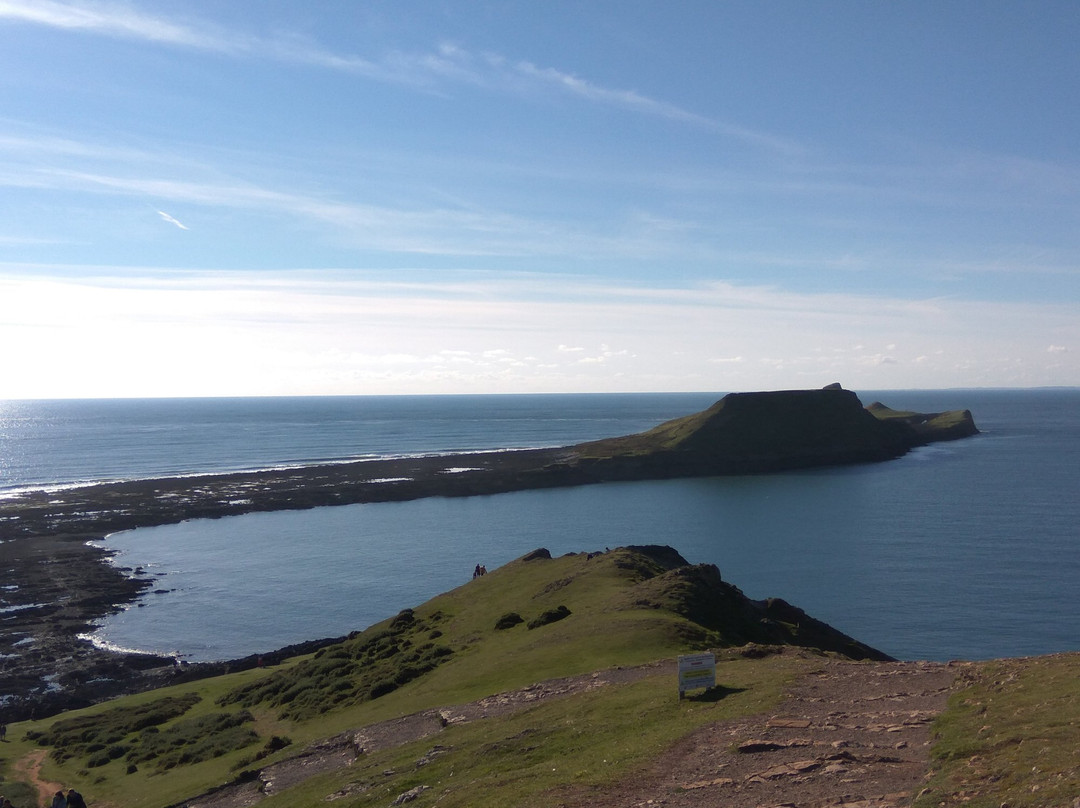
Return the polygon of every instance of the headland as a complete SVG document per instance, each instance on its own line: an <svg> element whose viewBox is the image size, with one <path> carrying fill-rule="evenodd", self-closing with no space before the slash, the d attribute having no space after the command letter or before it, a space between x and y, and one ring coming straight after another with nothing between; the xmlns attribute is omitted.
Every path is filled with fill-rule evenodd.
<svg viewBox="0 0 1080 808"><path fill-rule="evenodd" d="M877 402L866 409L854 393L833 385L825 389L729 394L705 411L669 421L643 433L563 447L385 459L250 472L102 483L56 492L32 491L0 502L0 561L8 576L21 582L0 621L0 672L12 683L10 711L56 711L179 675L173 660L145 655L103 652L78 636L92 630L94 621L134 601L140 592L153 587L153 579L106 565L107 551L87 543L119 530L246 513L371 502L402 501L434 496L464 496L605 482L762 473L890 460L926 443L969 436L978 432L969 411L925 414L893 411Z"/></svg>

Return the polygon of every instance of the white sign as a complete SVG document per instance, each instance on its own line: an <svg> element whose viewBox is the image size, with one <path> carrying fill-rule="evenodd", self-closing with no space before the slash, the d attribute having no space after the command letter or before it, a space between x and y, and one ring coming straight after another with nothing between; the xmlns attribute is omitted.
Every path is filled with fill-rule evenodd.
<svg viewBox="0 0 1080 808"><path fill-rule="evenodd" d="M701 653L703 654L683 655L678 656L679 688L680 699L683 693L692 689L714 687L716 683L715 668L715 656L711 653Z"/></svg>

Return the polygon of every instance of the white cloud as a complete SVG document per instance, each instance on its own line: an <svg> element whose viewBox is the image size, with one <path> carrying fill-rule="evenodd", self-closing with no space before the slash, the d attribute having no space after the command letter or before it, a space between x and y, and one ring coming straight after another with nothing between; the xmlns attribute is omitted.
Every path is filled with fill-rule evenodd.
<svg viewBox="0 0 1080 808"><path fill-rule="evenodd" d="M442 43L435 51L414 53L391 51L376 59L328 51L317 44L297 38L264 38L232 30L226 31L202 21L181 23L164 17L142 13L126 5L87 2L65 3L52 0L1 0L0 18L25 23L241 56L307 64L356 75L373 80L433 89L443 82L483 87L490 90L519 95L540 88L553 89L589 102L704 128L755 147L782 153L795 153L802 149L791 140L714 119L628 89L608 88L553 67L540 67L528 61L512 62L498 54L486 53L478 57L454 43Z"/></svg>
<svg viewBox="0 0 1080 808"><path fill-rule="evenodd" d="M180 229L187 231L189 228L178 220L164 211L159 210L155 212L166 222L174 225Z"/></svg>
<svg viewBox="0 0 1080 808"><path fill-rule="evenodd" d="M557 293L536 299L532 278L513 276L490 278L468 273L441 285L405 284L388 275L303 272L270 274L118 271L70 279L52 267L0 268L0 341L35 349L5 353L0 368L0 397L502 392L653 390L735 390L819 387L837 380L853 389L1080 384L1080 363L1066 361L1067 352L1046 352L1050 334L1080 338L1080 326L1069 307L939 301L934 306L896 299L804 295L732 286L699 289L602 287L589 280L562 278ZM866 317L874 321L875 342L852 350Z"/></svg>
<svg viewBox="0 0 1080 808"><path fill-rule="evenodd" d="M690 124L708 129L727 137L743 141L750 145L784 153L792 153L802 151L800 147L792 141L772 135L737 126L686 110L678 106L651 98L632 90L606 88L571 74L549 67L539 67L527 61L521 61L514 66L514 70L520 75L589 101L638 113ZM503 65L501 60L496 64Z"/></svg>
<svg viewBox="0 0 1080 808"><path fill-rule="evenodd" d="M175 45L228 52L237 50L241 38L232 39L171 21L161 17L142 14L129 6L112 3L65 3L52 0L4 0L0 5L0 18L70 30L91 32L118 37L139 39Z"/></svg>

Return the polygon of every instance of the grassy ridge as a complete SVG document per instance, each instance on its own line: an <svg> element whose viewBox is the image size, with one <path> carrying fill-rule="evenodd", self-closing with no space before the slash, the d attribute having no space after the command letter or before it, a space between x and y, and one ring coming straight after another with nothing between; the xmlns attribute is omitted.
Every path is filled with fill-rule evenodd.
<svg viewBox="0 0 1080 808"><path fill-rule="evenodd" d="M769 618L745 620L738 591L699 566L688 566L669 548L622 548L608 553L550 558L534 553L323 650L267 669L256 669L130 697L41 721L11 726L2 749L2 792L30 806L29 790L15 783L16 763L43 752L42 778L81 790L94 805L156 808L176 803L238 778L242 772L293 757L311 743L351 729L437 707L461 704L554 678L668 659L679 653L752 641L754 624L770 639L777 636ZM760 712L777 704L789 682L816 664L811 657L786 655L749 659L732 650L718 658L718 689L707 698L679 700L671 672L547 700L514 713L446 727L437 737L363 755L345 769L314 776L260 803L268 808L324 805L330 796L349 806L384 806L411 789L427 787L423 802L448 806L588 804L588 795L617 780L631 778L679 738L709 722ZM1076 691L1080 654L1025 660L1003 660L970 666L963 689L937 724L936 776L918 805L1033 806L1070 804L1080 785L1080 698ZM548 612L560 619L537 620Z"/></svg>
<svg viewBox="0 0 1080 808"><path fill-rule="evenodd" d="M10 762L36 749L48 750L41 774L50 781L76 785L96 800L132 807L168 805L238 777L241 771L292 756L308 744L346 730L433 707L463 703L544 680L669 658L681 652L798 635L797 627L773 621L754 611L740 592L711 573L698 581L700 567L690 566L670 548L653 547L550 558L545 551L531 554L321 651L266 669L257 669L147 693L11 729L4 754ZM643 716L656 705L675 702L674 681L669 676L618 698L638 698ZM658 720L655 731L624 747L620 761L638 761L682 725ZM545 743L545 755L557 757L575 746L569 740ZM604 714L619 710L602 699L589 709ZM748 705L770 689L762 684L743 699ZM617 735L620 722L610 715L602 723ZM591 722L567 730L567 738L580 736ZM702 600L702 580L715 600ZM508 612L521 617L502 629ZM499 731L470 728L458 734L484 733ZM545 721L545 733L561 734Z"/></svg>

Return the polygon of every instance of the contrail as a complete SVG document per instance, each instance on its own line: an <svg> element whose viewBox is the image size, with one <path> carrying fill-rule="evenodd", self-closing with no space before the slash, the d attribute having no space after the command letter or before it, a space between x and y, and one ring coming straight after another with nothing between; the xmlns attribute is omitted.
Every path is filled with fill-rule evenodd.
<svg viewBox="0 0 1080 808"><path fill-rule="evenodd" d="M164 221L171 223L183 230L189 230L189 228L174 217L163 211L157 210L156 212L161 216Z"/></svg>

